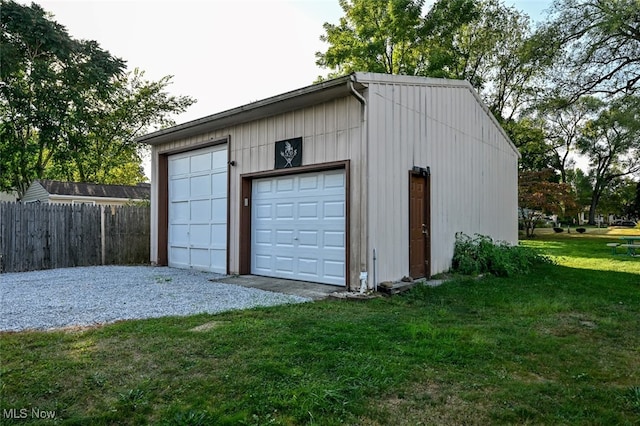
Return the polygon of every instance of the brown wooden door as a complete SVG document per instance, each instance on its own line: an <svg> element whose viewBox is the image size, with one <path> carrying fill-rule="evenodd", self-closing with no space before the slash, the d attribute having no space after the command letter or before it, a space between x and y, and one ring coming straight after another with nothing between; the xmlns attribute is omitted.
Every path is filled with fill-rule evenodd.
<svg viewBox="0 0 640 426"><path fill-rule="evenodd" d="M412 278L421 278L430 276L430 206L429 200L430 196L429 177L420 174L410 173L409 214L409 270Z"/></svg>

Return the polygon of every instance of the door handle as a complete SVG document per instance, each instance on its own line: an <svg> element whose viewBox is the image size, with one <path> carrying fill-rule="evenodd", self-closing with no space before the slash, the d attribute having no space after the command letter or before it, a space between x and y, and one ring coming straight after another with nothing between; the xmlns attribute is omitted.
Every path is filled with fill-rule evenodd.
<svg viewBox="0 0 640 426"><path fill-rule="evenodd" d="M428 232L426 224L422 224L422 232L425 236L429 236L429 232Z"/></svg>

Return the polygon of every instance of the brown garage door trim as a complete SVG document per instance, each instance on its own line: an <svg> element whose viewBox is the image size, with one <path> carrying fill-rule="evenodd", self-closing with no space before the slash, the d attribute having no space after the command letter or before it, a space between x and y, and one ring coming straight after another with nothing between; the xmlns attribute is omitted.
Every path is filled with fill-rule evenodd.
<svg viewBox="0 0 640 426"><path fill-rule="evenodd" d="M230 266L229 244L230 218L230 181L231 167L228 160L229 156L231 139L229 136L219 139L211 140L198 144L180 147L159 152L158 165L158 229L157 264L160 266L168 266L168 228L169 224L168 211L168 190L169 186L168 175L168 161L170 156L173 155L202 149L223 144L227 144L227 228L226 269L228 274Z"/></svg>
<svg viewBox="0 0 640 426"><path fill-rule="evenodd" d="M242 275L251 274L251 224L252 188L253 179L257 179L315 172L318 172L341 169L345 170L345 223L345 270L346 279L345 286L349 289L350 279L350 254L349 250L350 244L350 160L322 163L300 167L274 170L262 172L249 173L240 175L241 181L239 245L239 273Z"/></svg>

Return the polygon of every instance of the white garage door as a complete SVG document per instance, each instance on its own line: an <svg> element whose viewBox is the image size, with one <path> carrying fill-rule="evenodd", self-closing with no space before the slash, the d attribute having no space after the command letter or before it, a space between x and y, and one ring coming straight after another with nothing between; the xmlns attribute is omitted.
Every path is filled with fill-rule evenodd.
<svg viewBox="0 0 640 426"><path fill-rule="evenodd" d="M168 161L169 195L168 263L170 267L189 268L226 274L227 220L227 144L211 147L170 156Z"/></svg>
<svg viewBox="0 0 640 426"><path fill-rule="evenodd" d="M251 264L252 274L316 282L343 286L346 282L345 259L345 175L343 170L337 170L254 180L252 190L252 231Z"/></svg>

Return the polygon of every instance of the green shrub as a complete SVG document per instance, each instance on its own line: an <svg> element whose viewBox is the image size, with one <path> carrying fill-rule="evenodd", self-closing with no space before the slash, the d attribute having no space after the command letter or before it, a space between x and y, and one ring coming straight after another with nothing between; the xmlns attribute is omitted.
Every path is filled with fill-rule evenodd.
<svg viewBox="0 0 640 426"><path fill-rule="evenodd" d="M578 233L582 233L581 234L586 232L586 229L584 228L576 228L576 230Z"/></svg>
<svg viewBox="0 0 640 426"><path fill-rule="evenodd" d="M553 229L555 233L561 233L565 230L562 228L558 227L554 227Z"/></svg>
<svg viewBox="0 0 640 426"><path fill-rule="evenodd" d="M472 238L463 233L457 233L452 264L452 271L467 275L476 275L486 273L504 277L528 273L533 265L543 263L552 263L551 259L538 253L530 248L519 246L513 246L505 242L494 242L490 237L477 234Z"/></svg>

